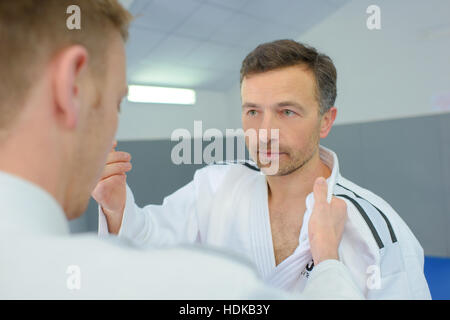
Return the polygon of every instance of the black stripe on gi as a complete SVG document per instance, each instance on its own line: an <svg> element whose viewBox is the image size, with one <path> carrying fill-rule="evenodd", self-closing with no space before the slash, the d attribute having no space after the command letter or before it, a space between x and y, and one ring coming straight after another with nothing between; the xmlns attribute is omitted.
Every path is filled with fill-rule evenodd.
<svg viewBox="0 0 450 320"><path fill-rule="evenodd" d="M377 207L367 200L363 198L357 194L353 191L345 187L338 183L337 185L353 193L356 197L364 200L374 207L380 214L383 218L385 221L390 233L391 239L393 243L397 242L397 238L394 231L392 226L390 222L384 213Z"/></svg>
<svg viewBox="0 0 450 320"><path fill-rule="evenodd" d="M260 170L259 168L247 162L241 161L228 161L226 162L222 162L218 163L214 162L213 164L218 165L237 164L239 164L243 165L252 170L257 171L259 172Z"/></svg>
<svg viewBox="0 0 450 320"><path fill-rule="evenodd" d="M349 196L344 194L338 194L334 196L341 197L343 197L347 199L352 202L355 207L356 207L367 224L372 233L379 248L379 249L383 249L384 245L375 227L370 219L364 210L361 206L356 200Z"/></svg>

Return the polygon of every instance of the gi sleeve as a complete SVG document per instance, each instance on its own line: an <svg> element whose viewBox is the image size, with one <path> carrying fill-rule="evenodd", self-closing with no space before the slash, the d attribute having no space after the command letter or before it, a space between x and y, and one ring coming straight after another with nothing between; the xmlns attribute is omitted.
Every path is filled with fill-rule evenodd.
<svg viewBox="0 0 450 320"><path fill-rule="evenodd" d="M396 225L392 227L392 232L397 239L391 235L388 225L377 209L365 200L361 199L350 202L346 199L349 219L346 224L344 233L339 250L340 259L348 268L355 282L366 298L371 300L376 299L429 299L428 289L423 273L423 265L419 263L422 257L416 254L409 254L401 244L412 240L403 238ZM413 259L418 258L419 262ZM386 208L382 208L387 212Z"/></svg>
<svg viewBox="0 0 450 320"><path fill-rule="evenodd" d="M120 230L118 236L130 239L137 245L172 245L189 242L191 243L196 241L198 230L198 224L196 212L196 198L194 185L194 181L192 181L172 194L165 198L162 205L150 205L140 208L135 202L134 196L132 191L128 185L126 187L126 202ZM100 205L99 208L99 235L102 236L108 234L108 229L106 219Z"/></svg>
<svg viewBox="0 0 450 320"><path fill-rule="evenodd" d="M137 245L174 245L184 243L192 243L200 241L199 227L199 209L203 212L209 212L208 207L218 187L228 169L224 166L207 166L207 167L197 170L192 181L175 192L165 198L162 205L148 205L142 208L136 204L132 191L128 185L126 187L126 202L120 230L118 236L130 239ZM105 215L99 205L99 236L103 236L108 234L108 229Z"/></svg>
<svg viewBox="0 0 450 320"><path fill-rule="evenodd" d="M302 299L309 299L313 300L317 299L330 300L353 300L364 299L364 296L358 287L354 282L347 267L341 262L337 260L326 260L317 265L313 270L302 294Z"/></svg>

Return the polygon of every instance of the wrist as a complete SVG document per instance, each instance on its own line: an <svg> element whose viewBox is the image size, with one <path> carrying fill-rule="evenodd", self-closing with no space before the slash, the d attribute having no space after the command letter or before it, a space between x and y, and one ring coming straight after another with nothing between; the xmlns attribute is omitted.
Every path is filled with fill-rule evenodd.
<svg viewBox="0 0 450 320"><path fill-rule="evenodd" d="M112 234L118 234L120 230L122 222L123 210L120 212L118 212L106 209L102 207L101 207L104 214L106 218L107 228L108 226L108 232Z"/></svg>
<svg viewBox="0 0 450 320"><path fill-rule="evenodd" d="M337 250L335 251L325 252L316 257L313 256L314 264L315 265L317 265L326 260L338 260L339 262L339 256Z"/></svg>
<svg viewBox="0 0 450 320"><path fill-rule="evenodd" d="M107 209L102 206L101 207L102 210L106 217L109 218L114 217L120 215L124 212L125 206L126 205L123 205L121 210L111 210Z"/></svg>

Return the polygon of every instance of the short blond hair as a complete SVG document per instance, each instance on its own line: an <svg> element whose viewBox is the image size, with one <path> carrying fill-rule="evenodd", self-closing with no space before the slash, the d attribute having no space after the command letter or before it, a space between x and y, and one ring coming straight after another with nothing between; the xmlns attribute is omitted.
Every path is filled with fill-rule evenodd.
<svg viewBox="0 0 450 320"><path fill-rule="evenodd" d="M104 70L104 61L107 53L109 40L114 31L119 32L125 42L128 36L128 28L132 18L131 14L119 4L117 0L0 0L0 37L1 41L0 56L0 74L2 78L0 88L0 130L12 123L20 111L20 106L24 101L34 81L39 75L43 67L61 50L66 47L77 44L81 45L87 49L90 57L88 66L92 69L94 74L102 74ZM66 23L71 14L66 13L70 5L76 5L80 8L81 18L81 29L69 30Z"/></svg>

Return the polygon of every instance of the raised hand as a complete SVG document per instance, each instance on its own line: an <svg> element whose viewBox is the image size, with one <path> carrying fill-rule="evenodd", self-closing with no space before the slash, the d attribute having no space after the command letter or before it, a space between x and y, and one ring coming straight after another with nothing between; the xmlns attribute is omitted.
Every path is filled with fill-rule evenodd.
<svg viewBox="0 0 450 320"><path fill-rule="evenodd" d="M308 227L309 239L312 254L315 266L321 262L328 259L339 259L338 253L338 249L342 236L347 218L347 207L344 200L333 197L329 204L327 200L327 191L328 187L325 179L322 177L316 179L313 190L315 203Z"/></svg>
<svg viewBox="0 0 450 320"><path fill-rule="evenodd" d="M108 224L108 229L110 233L117 234L120 230L126 199L126 173L132 169L132 166L130 162L131 156L129 153L125 152L116 151L117 142L115 142L110 153L108 154L106 164L100 179L92 193L92 197L98 202L105 214Z"/></svg>

